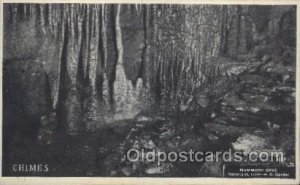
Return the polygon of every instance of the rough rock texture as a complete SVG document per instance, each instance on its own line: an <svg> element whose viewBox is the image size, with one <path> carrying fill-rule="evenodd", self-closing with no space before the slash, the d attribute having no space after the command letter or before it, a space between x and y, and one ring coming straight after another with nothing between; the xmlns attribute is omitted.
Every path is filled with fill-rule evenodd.
<svg viewBox="0 0 300 185"><path fill-rule="evenodd" d="M214 164L202 163L163 163L161 167L153 163L130 163L122 158L129 147L151 149L155 148L164 151L193 149L198 150L254 149L250 143L261 141L260 150L273 148L286 151L289 162L294 161L295 86L295 19L296 8L292 6L215 6L123 5L48 4L20 5L4 4L4 72L3 70L4 142L12 142L12 146L4 144L8 149L4 156L10 163L16 159L25 161L36 160L48 160L57 166L50 174L73 175L152 176L162 175L195 176L220 176L222 162ZM56 135L56 125L70 135L80 135L76 137ZM33 145L24 135L34 137L34 141L40 138L41 145ZM151 106L154 98L156 107Z"/></svg>

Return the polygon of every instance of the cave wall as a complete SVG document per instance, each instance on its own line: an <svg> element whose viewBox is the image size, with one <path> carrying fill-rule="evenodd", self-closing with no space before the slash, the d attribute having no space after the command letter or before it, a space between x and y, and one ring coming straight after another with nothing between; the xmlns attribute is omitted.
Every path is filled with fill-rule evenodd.
<svg viewBox="0 0 300 185"><path fill-rule="evenodd" d="M254 6L232 6L224 7L225 16L222 21L226 23L222 29L222 34L224 35L224 39L221 42L221 54L228 56L234 56L238 54L245 53L249 52L258 45L265 44L273 42L280 40L285 45L295 46L295 23L296 19L295 16L296 6Z"/></svg>

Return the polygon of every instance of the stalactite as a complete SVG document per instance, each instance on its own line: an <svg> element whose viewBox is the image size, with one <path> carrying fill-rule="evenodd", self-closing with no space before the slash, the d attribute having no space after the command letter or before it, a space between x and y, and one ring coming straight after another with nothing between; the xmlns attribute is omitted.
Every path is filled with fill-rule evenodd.
<svg viewBox="0 0 300 185"><path fill-rule="evenodd" d="M147 59L148 40L148 31L149 25L148 10L146 6L144 4L143 9L143 22L143 33L144 33L143 37L143 41L142 41L144 45L141 55L141 63L139 68L138 71L137 79L135 79L135 81L139 78L144 79L146 82L145 71L145 66L148 60Z"/></svg>
<svg viewBox="0 0 300 185"><path fill-rule="evenodd" d="M107 27L108 29L107 22L108 22L107 17L107 8L109 7L103 4L101 7L102 7L101 16L102 14L102 19L101 24L102 22L102 28L101 33L103 40L102 39L103 47L103 99L105 103L109 104L110 102L110 97L109 82L109 71L107 63L108 63L108 47Z"/></svg>
<svg viewBox="0 0 300 185"><path fill-rule="evenodd" d="M106 66L108 74L107 79L108 79L109 95L109 100L111 104L114 104L114 90L113 86L115 79L115 74L118 57L116 35L115 16L115 5L108 5L107 10L107 27L106 32L107 40L106 44L107 48L107 66Z"/></svg>
<svg viewBox="0 0 300 185"><path fill-rule="evenodd" d="M119 108L121 103L125 103L123 102L126 101L127 91L128 91L127 80L124 69L123 62L123 53L124 49L122 39L121 24L120 19L121 5L118 5L117 10L115 22L116 30L116 40L117 44L118 54L117 62L115 70L116 77L114 83L114 102L117 104L116 107Z"/></svg>
<svg viewBox="0 0 300 185"><path fill-rule="evenodd" d="M59 69L60 76L59 74L58 100L57 110L58 112L58 120L59 118L61 122L64 122L64 116L66 112L65 110L65 106L64 104L66 100L68 92L67 93L68 85L68 78L66 74L67 72L67 47L69 42L68 33L68 28L66 23L63 23L64 21L61 23L62 29L62 33L63 31L62 38L63 38L62 42L63 44L61 54L60 71ZM64 12L62 9L62 15L64 18ZM65 127L67 125L61 125L61 127Z"/></svg>
<svg viewBox="0 0 300 185"><path fill-rule="evenodd" d="M84 85L88 84L89 79L88 76L89 75L88 72L89 66L90 52L90 33L91 33L90 29L91 19L91 15L90 6L87 6L86 9L86 26L85 24L86 30L86 34L84 35L85 39L84 59L83 62L84 80Z"/></svg>
<svg viewBox="0 0 300 185"><path fill-rule="evenodd" d="M77 66L76 81L77 87L81 95L81 98L83 101L84 97L84 67L83 67L86 60L86 44L87 26L86 28L87 17L86 6L82 6L81 8L82 16L78 18L77 32L78 36L77 34L79 48L78 53L78 61Z"/></svg>
<svg viewBox="0 0 300 185"><path fill-rule="evenodd" d="M95 84L98 95L102 102L103 100L103 90L105 89L103 89L105 66L105 51L104 43L103 26L103 6L99 6L99 11L97 17L97 22L99 22L98 31L97 36L98 34L98 43L97 50L98 48L97 55L98 55L97 60L96 75Z"/></svg>
<svg viewBox="0 0 300 185"><path fill-rule="evenodd" d="M93 29L93 22L94 24L93 18L94 14L93 7L90 7L88 22L89 20L89 26L88 30L89 30L88 34L87 49L87 59L85 75L85 85L94 87L94 84L92 84L91 79L92 79L91 75L92 75L94 70L96 69L94 66L95 61L94 59L95 55L94 50L94 46Z"/></svg>

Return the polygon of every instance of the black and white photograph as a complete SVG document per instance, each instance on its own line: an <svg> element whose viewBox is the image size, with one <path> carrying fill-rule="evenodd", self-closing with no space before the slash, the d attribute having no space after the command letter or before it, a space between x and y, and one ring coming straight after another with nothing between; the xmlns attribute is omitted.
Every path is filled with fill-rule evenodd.
<svg viewBox="0 0 300 185"><path fill-rule="evenodd" d="M2 60L2 177L156 177L165 178L183 177L187 178L204 177L215 177L227 179L293 179L297 178L296 131L298 127L296 123L296 92L297 36L297 5L213 4L185 4L151 3L147 4L125 3L104 3L100 1L95 4L85 3L3 3Z"/></svg>

